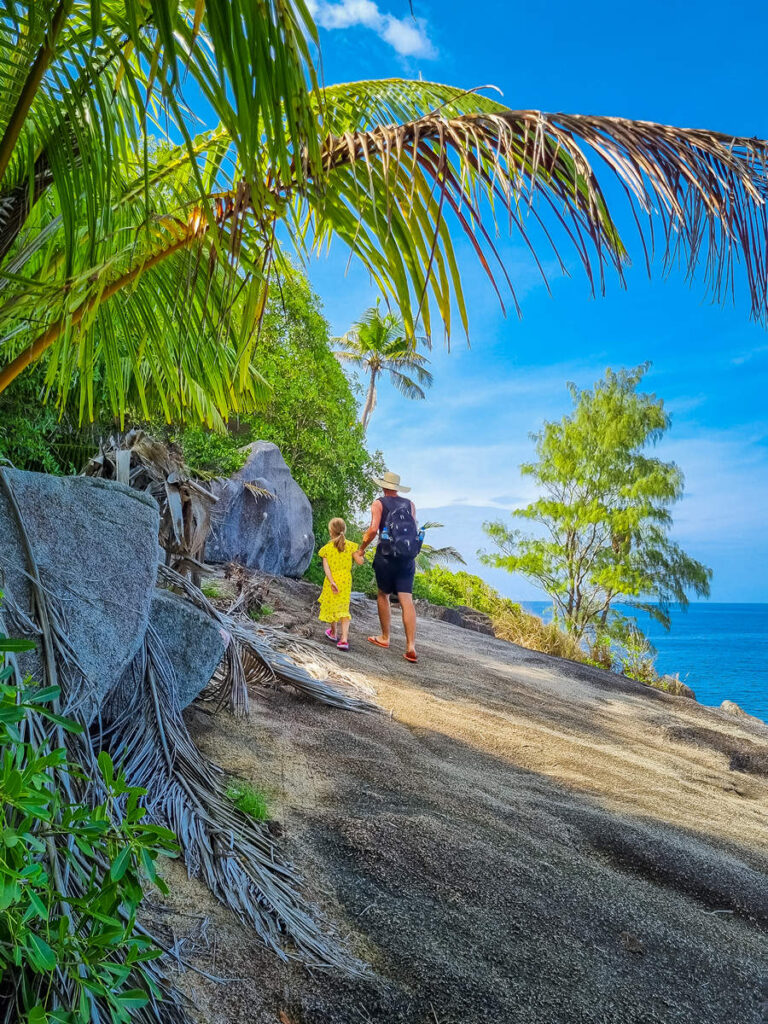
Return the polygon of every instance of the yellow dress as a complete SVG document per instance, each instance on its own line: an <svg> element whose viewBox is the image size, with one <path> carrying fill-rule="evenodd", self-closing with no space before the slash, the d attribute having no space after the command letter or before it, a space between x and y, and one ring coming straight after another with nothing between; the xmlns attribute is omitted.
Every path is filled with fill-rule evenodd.
<svg viewBox="0 0 768 1024"><path fill-rule="evenodd" d="M320 604L319 620L330 623L350 617L349 609L352 578L351 571L353 554L358 548L358 544L347 540L343 552L339 551L331 541L319 550L319 557L327 559L332 576L338 588L338 593L334 595L329 580L325 579L319 600Z"/></svg>

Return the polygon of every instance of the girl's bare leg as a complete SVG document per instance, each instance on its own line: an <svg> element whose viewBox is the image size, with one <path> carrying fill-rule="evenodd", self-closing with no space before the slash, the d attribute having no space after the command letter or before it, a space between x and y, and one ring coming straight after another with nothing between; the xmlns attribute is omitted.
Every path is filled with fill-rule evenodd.
<svg viewBox="0 0 768 1024"><path fill-rule="evenodd" d="M350 618L345 618L340 621L341 633L341 640L346 643L348 639L350 624Z"/></svg>

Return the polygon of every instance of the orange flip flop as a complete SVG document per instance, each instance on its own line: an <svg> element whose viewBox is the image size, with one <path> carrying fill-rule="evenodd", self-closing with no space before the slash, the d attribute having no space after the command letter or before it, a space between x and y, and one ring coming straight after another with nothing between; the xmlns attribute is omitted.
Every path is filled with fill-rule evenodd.
<svg viewBox="0 0 768 1024"><path fill-rule="evenodd" d="M389 649L389 643L384 643L376 637L371 636L367 638L369 642L376 646L380 647L384 649Z"/></svg>
<svg viewBox="0 0 768 1024"><path fill-rule="evenodd" d="M412 663L418 663L418 658L415 651L413 652L406 652L404 655L404 659Z"/></svg>

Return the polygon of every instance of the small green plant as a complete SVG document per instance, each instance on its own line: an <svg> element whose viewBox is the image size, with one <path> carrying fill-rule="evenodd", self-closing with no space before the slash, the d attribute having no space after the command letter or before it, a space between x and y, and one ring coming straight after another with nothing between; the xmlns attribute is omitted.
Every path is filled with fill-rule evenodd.
<svg viewBox="0 0 768 1024"><path fill-rule="evenodd" d="M140 799L146 791L129 785L104 751L97 757L101 788L107 797L93 808L76 799L74 784L85 779L83 768L67 758L62 731L81 733L82 727L50 710L60 691L55 686L40 688L26 679L21 687L10 683L16 678L13 665L5 665L5 654L31 648L30 643L0 637L0 1016L33 1024L82 1024L101 1019L120 1024L132 1020L133 1012L161 996L148 964L162 952L135 924L146 878L167 892L154 864L159 853L177 850L174 834L161 827L144 824ZM45 738L47 730L59 738L59 746Z"/></svg>
<svg viewBox="0 0 768 1024"><path fill-rule="evenodd" d="M227 796L241 812L259 821L269 820L270 816L267 799L264 793L246 782L238 780L231 782L227 789Z"/></svg>
<svg viewBox="0 0 768 1024"><path fill-rule="evenodd" d="M249 617L254 621L260 621L274 614L275 610L272 606L264 602L257 607L252 607L248 612Z"/></svg>
<svg viewBox="0 0 768 1024"><path fill-rule="evenodd" d="M202 582L201 587L202 593L208 598L213 600L220 599L223 595L221 585L217 580L211 579L207 579Z"/></svg>

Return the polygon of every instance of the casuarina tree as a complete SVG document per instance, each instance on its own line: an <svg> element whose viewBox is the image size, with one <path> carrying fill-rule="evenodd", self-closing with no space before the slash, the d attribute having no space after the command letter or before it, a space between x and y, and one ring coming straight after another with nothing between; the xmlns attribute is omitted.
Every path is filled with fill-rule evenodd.
<svg viewBox="0 0 768 1024"><path fill-rule="evenodd" d="M402 317L390 312L382 314L378 303L369 309L347 334L337 340L338 346L336 353L338 360L360 369L367 381L366 398L361 416L361 424L365 432L377 401L377 387L380 376L386 373L395 388L406 397L412 399L425 399L425 388L430 387L433 381L432 375L426 368L427 358L417 349L418 343L426 340L408 336Z"/></svg>
<svg viewBox="0 0 768 1024"><path fill-rule="evenodd" d="M668 628L670 603L688 604L688 592L707 597L712 571L685 553L669 536L672 523L671 507L683 497L683 474L675 464L653 457L648 451L671 426L661 398L637 391L648 369L648 364L630 370L610 371L590 389L581 390L569 383L574 410L557 422L547 422L535 438L537 461L522 465L521 471L536 482L541 495L527 507L514 511L513 518L536 525L535 533L525 533L499 521L485 524L486 532L500 550L483 556L484 563L526 576L552 599L557 617L577 639L600 637L607 634L624 635L627 623L614 607L619 602L644 610Z"/></svg>

